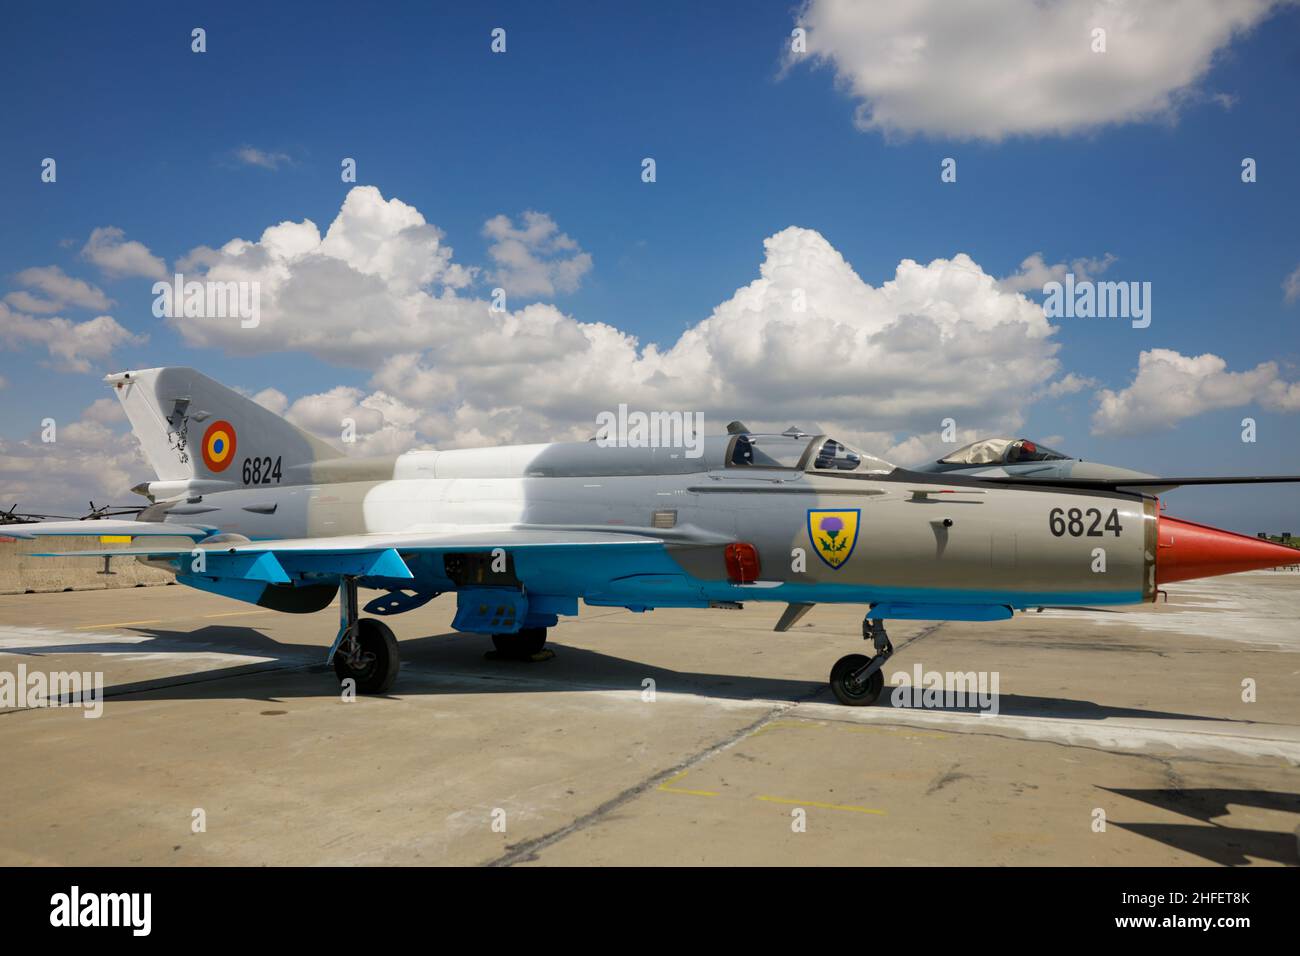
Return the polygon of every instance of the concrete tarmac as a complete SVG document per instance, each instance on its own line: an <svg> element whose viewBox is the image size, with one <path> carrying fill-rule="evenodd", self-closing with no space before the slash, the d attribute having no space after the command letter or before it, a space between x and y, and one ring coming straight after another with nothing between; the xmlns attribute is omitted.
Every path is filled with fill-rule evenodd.
<svg viewBox="0 0 1300 956"><path fill-rule="evenodd" d="M1169 603L1114 612L1044 611L1000 623L894 623L889 630L898 652L884 668L891 684L929 672L986 672L984 700L923 700L938 706L848 708L835 703L824 681L838 656L864 652L858 607L819 606L786 635L771 632L782 607L752 604L743 610L629 612L591 607L551 631L552 659L535 663L487 660L488 637L451 633L452 596L389 620L401 642L403 669L390 696L344 701L323 656L337 626L336 609L300 616L267 611L176 586L0 597L0 677L11 689L0 717L0 864L130 865L427 864L567 865L620 864L1296 865L1300 794L1300 573L1260 572L1172 586ZM103 672L102 714L11 693L21 667L24 673Z"/></svg>

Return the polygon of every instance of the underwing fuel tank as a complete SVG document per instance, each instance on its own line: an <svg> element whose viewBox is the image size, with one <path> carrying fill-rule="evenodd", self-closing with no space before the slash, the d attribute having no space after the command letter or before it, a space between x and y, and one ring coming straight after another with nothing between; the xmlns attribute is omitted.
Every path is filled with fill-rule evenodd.
<svg viewBox="0 0 1300 956"><path fill-rule="evenodd" d="M1158 519L1157 535L1156 580L1157 586L1173 582L1300 563L1300 550L1252 537L1162 515Z"/></svg>

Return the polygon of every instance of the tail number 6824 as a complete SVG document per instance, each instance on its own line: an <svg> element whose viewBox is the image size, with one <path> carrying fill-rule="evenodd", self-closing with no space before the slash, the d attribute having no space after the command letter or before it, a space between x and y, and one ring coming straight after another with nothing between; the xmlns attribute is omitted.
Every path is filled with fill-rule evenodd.
<svg viewBox="0 0 1300 956"><path fill-rule="evenodd" d="M256 457L244 458L242 465L242 477L244 485L252 485L278 483L281 481L281 457L276 457L273 462L270 457Z"/></svg>
<svg viewBox="0 0 1300 956"><path fill-rule="evenodd" d="M1082 536L1101 537L1108 533L1118 537L1122 530L1117 509L1112 509L1103 521L1103 513L1099 509L1091 508L1084 510L1076 508L1067 509L1055 508L1049 512L1049 531L1056 537L1067 536L1078 537Z"/></svg>

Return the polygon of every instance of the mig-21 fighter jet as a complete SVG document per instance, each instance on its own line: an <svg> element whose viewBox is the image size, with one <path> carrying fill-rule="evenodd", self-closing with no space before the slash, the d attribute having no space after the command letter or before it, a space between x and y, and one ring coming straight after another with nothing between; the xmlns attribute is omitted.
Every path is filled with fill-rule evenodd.
<svg viewBox="0 0 1300 956"><path fill-rule="evenodd" d="M130 547L79 552L87 556L129 555L174 571L180 584L288 613L317 612L339 597L340 623L328 655L339 678L370 694L388 691L399 673L398 645L384 618L417 608L446 591L455 594L458 631L488 633L502 653L536 654L551 628L585 604L634 609L736 607L753 600L787 604L776 630L785 631L816 603L864 604L863 632L876 653L844 656L830 671L832 691L845 705L871 704L883 690L882 666L893 652L885 622L898 619L1000 621L1021 610L1055 606L1096 607L1152 602L1167 582L1296 563L1294 549L1166 516L1152 491L1190 480L1127 475L1019 474L1017 462L1002 462L1000 474L964 474L958 469L905 470L823 433L756 434L735 421L724 435L704 439L695 457L673 447L612 447L595 441L411 452L387 458L351 458L245 397L190 368L169 367L108 375L157 478L137 488L153 502L134 520L100 519L96 534L131 536ZM5 527L21 537L86 533L85 523L56 521ZM380 592L361 607L361 590Z"/></svg>

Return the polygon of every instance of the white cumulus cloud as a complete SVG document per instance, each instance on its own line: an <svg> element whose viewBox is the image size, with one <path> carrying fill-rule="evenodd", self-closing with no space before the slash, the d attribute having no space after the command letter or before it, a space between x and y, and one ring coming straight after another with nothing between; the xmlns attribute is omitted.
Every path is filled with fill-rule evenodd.
<svg viewBox="0 0 1300 956"><path fill-rule="evenodd" d="M122 277L139 276L156 279L167 278L167 269L164 261L151 253L147 246L137 240L126 240L124 230L113 226L94 228L82 251L82 256L100 268L103 272L112 277Z"/></svg>
<svg viewBox="0 0 1300 956"><path fill-rule="evenodd" d="M1099 258L1078 258L1069 263L1047 264L1041 252L1035 252L1023 260L1017 272L1000 280L999 287L1007 291L1041 293L1045 284L1054 281L1063 283L1067 274L1073 274L1076 281L1087 281L1106 271L1117 260L1110 252Z"/></svg>
<svg viewBox="0 0 1300 956"><path fill-rule="evenodd" d="M88 503L123 505L147 504L146 500L130 493L130 487L153 476L136 442L125 431L125 415L113 416L106 404L119 405L112 397L94 401L77 422L56 422L55 442L44 442L37 431L20 440L0 440L0 498L6 507L17 502L18 510L78 516L86 512Z"/></svg>
<svg viewBox="0 0 1300 956"><path fill-rule="evenodd" d="M113 302L98 288L80 279L69 276L56 266L26 268L14 276L15 282L27 288L6 294L5 301L22 311L45 314L58 312L70 307L99 311L107 310Z"/></svg>
<svg viewBox="0 0 1300 956"><path fill-rule="evenodd" d="M363 410L383 407L388 442L414 438L444 446L591 436L597 413L626 402L635 408L703 411L717 429L736 416L754 425L824 422L852 441L858 435L892 446L895 436L932 428L949 415L975 426L1011 428L1059 369L1053 332L1040 307L1006 288L964 253L923 264L905 259L880 287L865 282L819 232L794 226L765 239L757 276L668 345L645 343L606 323L581 321L542 301L500 314L467 290L474 271L455 262L440 232L414 208L371 187L354 187L323 238L315 224L287 222L268 228L256 242L234 239L219 249L197 248L180 266L217 278L261 281L262 323L253 330L217 320L173 320L187 341L243 354L292 349L371 372L372 400L338 389L317 398L329 420L311 424L327 436L337 435L340 402ZM522 230L534 229L533 243L555 241L553 223L525 218ZM292 413L287 396L262 392L259 401L308 421L306 407ZM419 411L419 418L402 420L386 400ZM496 231L502 238L522 229L506 222Z"/></svg>
<svg viewBox="0 0 1300 956"><path fill-rule="evenodd" d="M276 171L281 165L291 163L291 158L287 153L264 150L248 145L243 145L234 151L235 159L241 163Z"/></svg>
<svg viewBox="0 0 1300 956"><path fill-rule="evenodd" d="M977 3L930 0L863 2L856 0L807 0L796 19L807 32L807 54L790 54L786 66L808 57L833 68L838 84L859 102L855 122L862 129L902 135L918 133L952 138L997 140L1011 135L1067 135L1112 124L1172 118L1185 99L1210 95L1197 88L1219 53L1239 34L1261 22L1278 3L1274 0L1167 0L1126 3L1097 0L988 0ZM1105 30L1105 52L1094 52L1094 30Z"/></svg>
<svg viewBox="0 0 1300 956"><path fill-rule="evenodd" d="M1285 302L1289 304L1300 300L1300 266L1298 266L1283 280L1284 298Z"/></svg>
<svg viewBox="0 0 1300 956"><path fill-rule="evenodd" d="M565 293L576 291L583 277L592 267L592 257L581 250L573 239L560 231L551 217L535 211L526 211L522 217L522 225L517 227L506 215L498 215L487 221L484 227L484 235L493 240L488 251L496 266L489 278L509 294L550 297L558 292Z"/></svg>
<svg viewBox="0 0 1300 956"><path fill-rule="evenodd" d="M280 413L294 424L321 437L350 455L364 456L395 455L407 450L416 444L416 423L422 414L382 391L367 395L360 389L348 386L337 386L325 392L301 397ZM352 433L354 439L350 442L342 440L346 429Z"/></svg>
<svg viewBox="0 0 1300 956"><path fill-rule="evenodd" d="M272 350L304 350L339 363L368 365L393 352L425 347L464 330L488 306L456 297L456 290L472 282L472 271L451 261L452 252L437 227L427 223L417 209L397 199L385 200L373 186L353 187L323 238L313 221L285 222L267 228L256 242L235 237L218 249L198 247L176 264L190 278L257 282L260 289L260 324L242 329L238 320L172 319L184 338L194 345L218 346L242 355Z"/></svg>
<svg viewBox="0 0 1300 956"><path fill-rule="evenodd" d="M6 304L0 301L0 341L13 348L31 346L44 347L57 368L80 372L90 371L93 363L102 363L115 348L126 345L142 344L148 337L134 335L107 314L78 323L62 317L39 318L13 310Z"/></svg>
<svg viewBox="0 0 1300 956"><path fill-rule="evenodd" d="M1044 394L1050 398L1057 398L1082 391L1086 389L1095 387L1099 384L1097 380L1070 372L1048 386Z"/></svg>
<svg viewBox="0 0 1300 956"><path fill-rule="evenodd" d="M1130 385L1118 391L1104 389L1098 393L1098 406L1092 420L1092 432L1099 435L1133 435L1173 426L1182 420L1209 411L1257 403L1268 410L1287 412L1300 411L1300 382L1287 382L1282 377L1277 363L1269 361L1243 372L1228 372L1226 360L1210 353L1190 357L1166 348L1141 352L1136 376Z"/></svg>

